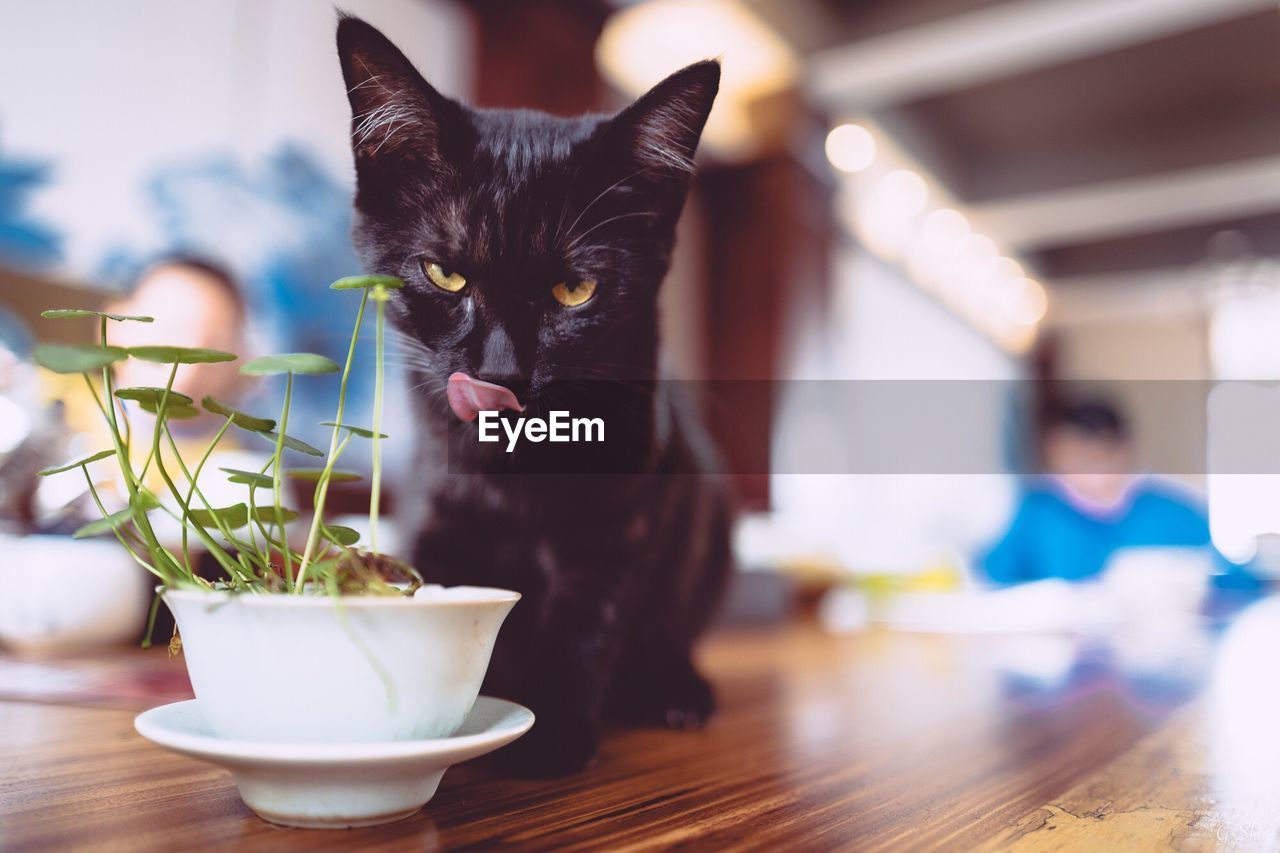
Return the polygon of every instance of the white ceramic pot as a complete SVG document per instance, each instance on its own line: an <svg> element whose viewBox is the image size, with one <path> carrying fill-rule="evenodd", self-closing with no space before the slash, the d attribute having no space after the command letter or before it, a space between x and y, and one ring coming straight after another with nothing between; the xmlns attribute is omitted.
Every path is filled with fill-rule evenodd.
<svg viewBox="0 0 1280 853"><path fill-rule="evenodd" d="M74 540L67 537L39 536L18 537L2 536L0 543L6 557L0 563L0 640L15 651L33 654L79 650L135 640L142 634L150 599L151 575L134 563L125 550L113 541Z"/></svg>
<svg viewBox="0 0 1280 853"><path fill-rule="evenodd" d="M192 590L164 590L163 598L178 623L189 675L203 713L216 736L233 740L311 743L359 743L438 738L452 735L473 708L500 626L520 595L512 591L476 587L424 587L412 598L368 596L337 599L316 595L233 594Z"/></svg>

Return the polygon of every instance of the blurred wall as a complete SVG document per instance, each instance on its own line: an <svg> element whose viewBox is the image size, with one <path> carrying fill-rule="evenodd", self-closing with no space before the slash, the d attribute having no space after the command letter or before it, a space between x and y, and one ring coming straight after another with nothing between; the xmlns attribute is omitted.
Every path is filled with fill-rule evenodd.
<svg viewBox="0 0 1280 853"><path fill-rule="evenodd" d="M1198 475L1206 448L1207 422L1205 409L1172 403L1183 393L1195 394L1192 383L1211 379L1207 303L1202 294L1177 279L1130 276L1091 284L1065 285L1056 291L1048 332L1055 344L1057 377L1066 380L1110 380L1101 386L1127 414L1134 432L1140 468L1172 473L1192 485L1202 485L1203 477ZM1185 460L1196 466L1169 472L1170 463Z"/></svg>
<svg viewBox="0 0 1280 853"><path fill-rule="evenodd" d="M974 382L973 405L955 415L966 420L964 436L983 435L981 446L966 446L966 464L990 474L857 474L841 449L856 457L850 436L858 428L847 413L811 411L803 407L784 407L775 446L776 472L771 479L774 504L783 525L850 570L896 573L921 571L941 565L965 566L968 555L998 534L1012 507L1013 480L1003 472L1008 470L1017 387L1011 381L1022 377L1022 364L913 284L904 273L854 246L837 250L833 300L825 328L793 337L790 378L805 380L874 380L878 381L957 380ZM789 473L786 457L806 455L806 448L821 448L833 473L820 475ZM860 411L853 416L876 421L876 413ZM934 424L927 429L946 429L945 424Z"/></svg>
<svg viewBox="0 0 1280 853"><path fill-rule="evenodd" d="M62 0L58 3L9 3L0 38L0 141L5 152L50 162L55 180L34 197L33 213L66 233L66 274L88 278L110 250L122 244L145 247L160 240L160 226L145 194L145 186L157 170L199 157L227 153L247 163L262 158L288 140L305 147L339 180L350 182L351 168L347 136L349 113L334 47L335 5L313 0L224 0L202 3L176 3L165 0ZM385 29L443 92L464 95L469 86L469 30L466 16L452 4L438 0L345 0L337 4Z"/></svg>
<svg viewBox="0 0 1280 853"><path fill-rule="evenodd" d="M851 250L840 253L836 274L836 321L839 331L833 365L839 378L862 379L915 379L1006 380L1020 376L1019 362L914 284L903 273L862 251Z"/></svg>

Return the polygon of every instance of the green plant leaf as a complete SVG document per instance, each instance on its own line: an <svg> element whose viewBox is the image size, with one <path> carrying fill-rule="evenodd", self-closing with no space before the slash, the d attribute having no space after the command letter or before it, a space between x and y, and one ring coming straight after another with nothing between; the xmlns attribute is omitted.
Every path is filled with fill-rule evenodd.
<svg viewBox="0 0 1280 853"><path fill-rule="evenodd" d="M291 373L298 374L324 374L338 372L341 368L336 362L324 356L310 353L289 353L264 356L254 359L241 366L240 373L247 375L274 375Z"/></svg>
<svg viewBox="0 0 1280 853"><path fill-rule="evenodd" d="M375 434L372 430L366 428L332 422L323 422L319 425L329 427L337 427L348 431L357 436L370 439L376 437L382 439L386 439L390 437L386 434L380 433Z"/></svg>
<svg viewBox="0 0 1280 853"><path fill-rule="evenodd" d="M250 511L243 502L231 506L210 510L201 509L188 511L188 517L201 526L207 528L218 528L217 521L221 521L221 525L229 529L241 528L248 524L251 516ZM271 524L276 520L274 507L260 506L253 509L252 518L264 524ZM281 512L284 523L294 520L300 516L296 511L282 507Z"/></svg>
<svg viewBox="0 0 1280 853"><path fill-rule="evenodd" d="M175 403L167 403L164 411L166 420L179 420L192 419L198 417L200 413L193 405L179 401ZM143 401L138 405L145 411L154 415L159 413L158 401Z"/></svg>
<svg viewBox="0 0 1280 853"><path fill-rule="evenodd" d="M361 275L344 277L332 283L329 288L336 290L357 289L366 289L380 286L389 289L398 289L404 287L404 282L400 279L392 276L374 275Z"/></svg>
<svg viewBox="0 0 1280 853"><path fill-rule="evenodd" d="M72 534L72 539L79 539L88 538L110 532L116 528L121 527L132 520L132 510L125 509L87 523Z"/></svg>
<svg viewBox="0 0 1280 853"><path fill-rule="evenodd" d="M148 490L140 486L133 503L135 508L141 508L143 512L148 512L159 507L161 503L158 497Z"/></svg>
<svg viewBox="0 0 1280 853"><path fill-rule="evenodd" d="M273 524L276 520L275 508L272 506L257 506L254 511L254 517L260 522L264 524ZM299 513L291 509L282 507L281 512L282 518L285 523L291 522L299 517Z"/></svg>
<svg viewBox="0 0 1280 853"><path fill-rule="evenodd" d="M104 318L119 322L130 321L148 323L154 322L154 317L135 315L123 315L84 309L52 309L41 312L41 317L48 319L55 319Z"/></svg>
<svg viewBox="0 0 1280 853"><path fill-rule="evenodd" d="M221 468L222 471L230 475L228 479L230 483L250 485L256 487L272 488L273 484L272 478L261 473L257 472L231 468Z"/></svg>
<svg viewBox="0 0 1280 853"><path fill-rule="evenodd" d="M150 402L153 407L158 406L160 400L165 397L166 392L164 388L142 386L116 389L115 396L121 399L142 402ZM181 403L189 406L194 403L193 398L171 389L167 393L167 405Z"/></svg>
<svg viewBox="0 0 1280 853"><path fill-rule="evenodd" d="M45 469L37 473L40 476L48 476L81 467L102 459L115 455L116 451L112 449L101 451L87 457L53 468Z"/></svg>
<svg viewBox="0 0 1280 853"><path fill-rule="evenodd" d="M129 349L127 354L145 361L163 364L193 364L227 362L236 360L237 356L228 352L204 348L191 348L167 346L137 346Z"/></svg>
<svg viewBox="0 0 1280 853"><path fill-rule="evenodd" d="M145 513L160 506L159 500L149 492L143 490L138 492L138 496L132 508L124 509L90 522L78 529L72 534L72 538L77 539L87 538L111 532L116 528L132 522L135 510L139 510Z"/></svg>
<svg viewBox="0 0 1280 853"><path fill-rule="evenodd" d="M187 517L203 528L217 528L220 521L222 526L232 529L243 527L248 523L248 509L244 503L238 503L230 506L211 510L202 509L188 510Z"/></svg>
<svg viewBox="0 0 1280 853"><path fill-rule="evenodd" d="M307 443L286 434L283 440L284 447L315 457L325 457L323 451ZM275 431L266 430L258 432L258 434L269 440L274 445L276 442L278 435Z"/></svg>
<svg viewBox="0 0 1280 853"><path fill-rule="evenodd" d="M45 344L37 344L32 355L36 363L53 372L63 374L71 374L97 370L127 358L130 353L123 348L112 346Z"/></svg>
<svg viewBox="0 0 1280 853"><path fill-rule="evenodd" d="M200 403L208 412L225 417L230 418L235 425L243 429L253 432L261 432L273 430L277 424L274 420L253 416L220 402L211 396L205 396Z"/></svg>
<svg viewBox="0 0 1280 853"><path fill-rule="evenodd" d="M321 535L325 538L337 545L344 547L349 547L354 545L360 540L360 533L353 528L337 525L324 525L321 530Z"/></svg>
<svg viewBox="0 0 1280 853"><path fill-rule="evenodd" d="M299 468L287 471L285 475L292 479L308 482L317 482L324 470L320 468ZM329 476L329 482L354 482L362 479L361 475L355 472L340 470L332 470Z"/></svg>

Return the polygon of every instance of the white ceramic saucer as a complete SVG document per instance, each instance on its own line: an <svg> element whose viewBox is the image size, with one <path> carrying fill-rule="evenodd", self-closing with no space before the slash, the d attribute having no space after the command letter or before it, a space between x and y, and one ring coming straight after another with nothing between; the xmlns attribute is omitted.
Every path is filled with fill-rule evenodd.
<svg viewBox="0 0 1280 853"><path fill-rule="evenodd" d="M411 816L432 798L446 770L452 765L486 754L517 739L531 727L535 719L531 710L510 701L480 696L460 728L450 737L426 740L344 744L265 742L221 739L213 733L200 711L199 700L182 701L148 710L135 718L135 728L142 736L167 749L230 769L245 803L263 818L277 824L316 828L366 827Z"/></svg>

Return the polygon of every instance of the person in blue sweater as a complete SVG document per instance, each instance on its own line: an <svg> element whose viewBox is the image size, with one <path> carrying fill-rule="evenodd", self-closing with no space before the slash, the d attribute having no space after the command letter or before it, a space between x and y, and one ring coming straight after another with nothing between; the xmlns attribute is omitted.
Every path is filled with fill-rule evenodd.
<svg viewBox="0 0 1280 853"><path fill-rule="evenodd" d="M988 579L999 586L1046 579L1085 580L1101 575L1115 553L1125 548L1180 547L1207 549L1218 569L1213 585L1224 589L1257 590L1261 584L1248 569L1225 559L1212 546L1206 513L1194 496L1177 485L1134 473L1134 455L1127 425L1118 412L1106 403L1090 402L1063 407L1054 415L1043 436L1047 475L1028 482L1007 532L979 561Z"/></svg>

